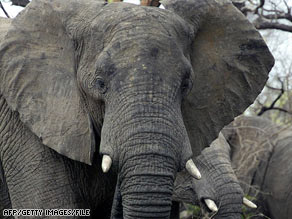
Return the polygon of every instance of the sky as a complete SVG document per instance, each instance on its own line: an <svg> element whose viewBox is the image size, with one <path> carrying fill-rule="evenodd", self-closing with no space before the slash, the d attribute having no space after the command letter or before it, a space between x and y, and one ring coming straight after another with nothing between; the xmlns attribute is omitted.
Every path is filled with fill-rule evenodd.
<svg viewBox="0 0 292 219"><path fill-rule="evenodd" d="M3 6L9 15L11 17L15 17L23 8L24 7L16 6L11 6L11 2L7 0L1 0ZM6 17L2 9L0 9L0 16L5 17Z"/></svg>

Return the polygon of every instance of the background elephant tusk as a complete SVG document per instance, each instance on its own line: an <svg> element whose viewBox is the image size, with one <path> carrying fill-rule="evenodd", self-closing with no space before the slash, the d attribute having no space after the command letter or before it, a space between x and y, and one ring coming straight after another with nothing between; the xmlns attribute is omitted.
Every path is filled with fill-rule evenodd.
<svg viewBox="0 0 292 219"><path fill-rule="evenodd" d="M186 169L190 175L197 179L201 179L201 175L198 169L194 163L192 159L191 159L187 161L186 164Z"/></svg>
<svg viewBox="0 0 292 219"><path fill-rule="evenodd" d="M102 169L104 173L108 172L110 168L112 163L112 158L111 160L110 156L106 155L103 155L102 162Z"/></svg>
<svg viewBox="0 0 292 219"><path fill-rule="evenodd" d="M248 207L251 208L255 209L256 207L257 209L257 205L252 202L246 198L244 196L243 200L243 204Z"/></svg>
<svg viewBox="0 0 292 219"><path fill-rule="evenodd" d="M218 210L218 208L214 201L210 199L204 199L205 203L209 209L213 212L217 212Z"/></svg>

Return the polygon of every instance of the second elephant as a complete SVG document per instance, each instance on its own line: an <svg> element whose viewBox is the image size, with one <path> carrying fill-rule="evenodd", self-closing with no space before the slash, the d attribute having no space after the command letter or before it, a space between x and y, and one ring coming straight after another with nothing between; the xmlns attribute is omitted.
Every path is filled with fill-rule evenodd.
<svg viewBox="0 0 292 219"><path fill-rule="evenodd" d="M220 189L226 189L231 193L238 193L238 196L232 196L239 198L241 193L255 199L254 202L257 204L258 208L254 210L246 210L255 218L290 219L292 214L292 189L291 185L292 179L292 128L290 127L277 125L266 119L259 117L254 117L240 116L229 125L222 130L223 135L221 135L212 143L210 148L206 148L196 160L199 167L202 160L208 160L208 165L212 165L215 168L208 168L203 174L209 176L204 179L197 181L192 179L186 175L180 179L176 185L175 196L183 201L194 204L199 204L198 200L193 197L201 198L200 191L206 190L211 191L220 188L213 185L212 180L216 179L224 182ZM224 197L216 198L211 195L212 199L216 200L219 207ZM224 208L228 208L228 204L223 202L223 208L219 210L220 214L224 216ZM229 209L234 209L239 207L234 199ZM198 188L199 193L194 196L192 192ZM225 196L228 196L228 192L224 192ZM229 216L231 212L227 210Z"/></svg>
<svg viewBox="0 0 292 219"><path fill-rule="evenodd" d="M245 193L256 198L256 202L259 208L256 213L260 212L269 217L275 219L290 219L292 214L292 131L291 127L275 125L271 121L258 117L249 117L241 116L224 129L223 133L231 148L230 154L232 166Z"/></svg>

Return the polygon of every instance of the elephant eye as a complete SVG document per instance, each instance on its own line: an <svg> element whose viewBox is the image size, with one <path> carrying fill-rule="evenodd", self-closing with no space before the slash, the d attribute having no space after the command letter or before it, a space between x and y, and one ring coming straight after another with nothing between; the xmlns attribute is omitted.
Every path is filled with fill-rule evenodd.
<svg viewBox="0 0 292 219"><path fill-rule="evenodd" d="M193 82L191 76L191 71L186 71L185 75L181 83L181 86L182 96L187 96L192 89L193 85Z"/></svg>
<svg viewBox="0 0 292 219"><path fill-rule="evenodd" d="M103 78L99 77L98 76L95 80L95 84L94 82L95 86L94 86L100 93L104 94L105 92L106 94L107 88L106 84Z"/></svg>
<svg viewBox="0 0 292 219"><path fill-rule="evenodd" d="M188 78L185 78L182 82L181 86L182 96L187 96L191 90L192 88L192 83L193 85L192 80L190 77L186 77Z"/></svg>

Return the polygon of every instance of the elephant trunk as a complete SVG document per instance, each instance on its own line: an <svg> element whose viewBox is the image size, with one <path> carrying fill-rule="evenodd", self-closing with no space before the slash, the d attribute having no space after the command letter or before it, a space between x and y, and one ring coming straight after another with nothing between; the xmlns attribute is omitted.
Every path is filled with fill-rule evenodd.
<svg viewBox="0 0 292 219"><path fill-rule="evenodd" d="M118 168L118 174L119 178L118 187L121 199L121 203L123 218L169 218L171 210L172 197L175 175L180 167L181 163L183 135L178 122L178 115L170 117L161 114L160 110L153 111L154 105L144 107L142 112L137 112L141 107L132 106L131 114L120 114L119 119L111 119L111 121L119 121L119 128L112 128L109 125L107 130L103 128L105 133L111 132L111 139L117 139L112 145L115 145L113 154L114 162ZM101 147L107 142L106 138L102 143Z"/></svg>
<svg viewBox="0 0 292 219"><path fill-rule="evenodd" d="M128 132L128 140L122 145L119 157L119 165L120 169L119 174L123 211L124 218L169 218L170 214L174 180L178 168L179 158L177 149L180 148L177 141L176 141L169 135L170 129L174 128L167 125L163 125L163 119L159 119L161 121L154 126L139 122L140 125Z"/></svg>
<svg viewBox="0 0 292 219"><path fill-rule="evenodd" d="M224 138L218 137L220 138L213 142L210 148L206 148L202 153L197 159L197 163L200 168L208 181L208 184L212 185L213 190L211 193L206 195L209 196L213 199L218 200L217 206L219 207L219 211L214 218L227 218L240 219L241 217L243 197L243 192L239 184L231 165L229 147ZM201 199L208 198L210 197L203 197L207 194L198 194Z"/></svg>
<svg viewBox="0 0 292 219"><path fill-rule="evenodd" d="M243 194L239 184L236 179L232 169L230 165L223 165L226 166L221 168L226 170L219 173L221 175L215 176L214 182L216 193L220 195L219 211L215 218L227 218L238 219L242 218L241 216L242 208Z"/></svg>
<svg viewBox="0 0 292 219"><path fill-rule="evenodd" d="M144 154L143 152L133 157L129 158L121 171L122 178L121 181L120 188L122 199L123 212L124 218L169 218L171 209L171 201L174 179L174 161L166 156L157 154Z"/></svg>

